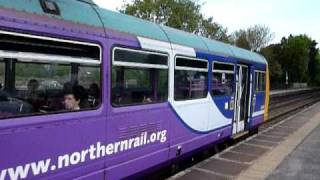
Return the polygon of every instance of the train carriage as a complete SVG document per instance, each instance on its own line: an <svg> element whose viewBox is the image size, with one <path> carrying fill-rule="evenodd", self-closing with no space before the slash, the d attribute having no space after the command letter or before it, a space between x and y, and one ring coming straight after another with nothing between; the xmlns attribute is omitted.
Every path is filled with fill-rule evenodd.
<svg viewBox="0 0 320 180"><path fill-rule="evenodd" d="M125 15L102 9L89 0L1 0L0 6L0 180L11 179L116 179L129 178L165 165L188 155L199 149L231 138L235 138L255 129L267 119L269 90L267 61L261 55L223 43Z"/></svg>

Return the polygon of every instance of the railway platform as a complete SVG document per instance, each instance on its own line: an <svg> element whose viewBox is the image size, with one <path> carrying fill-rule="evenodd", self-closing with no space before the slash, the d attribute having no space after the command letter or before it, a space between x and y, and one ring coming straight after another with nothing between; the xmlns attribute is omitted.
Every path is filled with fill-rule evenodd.
<svg viewBox="0 0 320 180"><path fill-rule="evenodd" d="M298 92L311 90L314 88L309 88L310 87L306 88L303 88L291 89L275 90L270 91L270 95L285 95L285 94Z"/></svg>
<svg viewBox="0 0 320 180"><path fill-rule="evenodd" d="M170 178L180 180L191 180L195 179L202 180L210 180L215 179L219 180L230 179L248 180L259 179L319 179L320 175L320 142L319 138L320 134L320 103L316 103L300 112L280 122L275 124L268 128L264 129L258 134L243 141L221 152Z"/></svg>

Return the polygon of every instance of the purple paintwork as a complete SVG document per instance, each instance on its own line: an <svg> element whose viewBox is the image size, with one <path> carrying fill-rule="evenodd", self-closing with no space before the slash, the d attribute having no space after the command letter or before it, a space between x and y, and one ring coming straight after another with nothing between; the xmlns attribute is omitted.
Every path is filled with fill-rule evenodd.
<svg viewBox="0 0 320 180"><path fill-rule="evenodd" d="M0 145L1 149L0 160L0 170L23 165L27 163L55 157L84 149L97 142L101 142L107 144L131 137L137 134L143 129L148 132L155 132L159 130L167 130L167 141L163 143L156 143L119 153L96 160L88 161L82 164L53 171L37 176L28 176L29 178L64 179L76 178L81 179L120 179L148 169L176 158L176 151L178 146L182 146L182 153L187 154L201 147L231 136L232 130L231 126L205 134L200 134L189 129L182 123L167 103L118 108L113 108L110 103L110 91L111 83L110 72L111 50L113 46L120 45L139 49L140 45L136 37L110 30L105 31L101 28L69 23L59 20L41 16L32 15L12 10L0 9L0 28L7 30L16 30L39 35L47 35L55 37L99 43L103 49L103 63L102 80L103 104L99 109L90 111L19 118L0 121ZM253 124L259 124L260 120L253 120Z"/></svg>
<svg viewBox="0 0 320 180"><path fill-rule="evenodd" d="M251 124L252 129L253 128L257 127L263 123L264 121L264 116L263 115L259 115L261 116L254 117L250 120L252 121Z"/></svg>

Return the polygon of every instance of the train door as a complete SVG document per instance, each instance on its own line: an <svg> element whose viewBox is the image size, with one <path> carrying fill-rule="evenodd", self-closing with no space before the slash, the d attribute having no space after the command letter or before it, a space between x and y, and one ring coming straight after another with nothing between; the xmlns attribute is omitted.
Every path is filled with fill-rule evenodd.
<svg viewBox="0 0 320 180"><path fill-rule="evenodd" d="M236 84L235 105L234 117L233 126L233 134L238 134L244 132L246 129L246 125L248 120L249 110L249 104L250 88L249 73L249 69L247 65L237 65L236 78Z"/></svg>

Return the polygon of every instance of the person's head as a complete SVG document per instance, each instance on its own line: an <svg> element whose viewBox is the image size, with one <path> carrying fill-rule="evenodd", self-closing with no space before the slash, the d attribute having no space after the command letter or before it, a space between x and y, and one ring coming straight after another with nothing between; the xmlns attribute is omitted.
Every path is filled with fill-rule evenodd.
<svg viewBox="0 0 320 180"><path fill-rule="evenodd" d="M65 84L64 82L63 89L64 93L72 91L73 86L71 82L66 82Z"/></svg>
<svg viewBox="0 0 320 180"><path fill-rule="evenodd" d="M64 94L64 101L65 109L70 110L78 110L80 109L81 95L77 86L76 86L71 89L73 90L65 91Z"/></svg>
<svg viewBox="0 0 320 180"><path fill-rule="evenodd" d="M27 87L29 91L36 91L39 87L39 82L35 79L31 79L28 83Z"/></svg>
<svg viewBox="0 0 320 180"><path fill-rule="evenodd" d="M100 94L99 86L95 83L92 83L89 88L89 93L88 91L89 95L96 97L98 97Z"/></svg>

